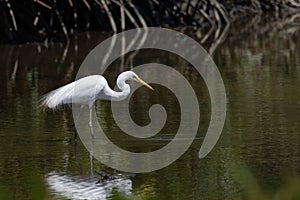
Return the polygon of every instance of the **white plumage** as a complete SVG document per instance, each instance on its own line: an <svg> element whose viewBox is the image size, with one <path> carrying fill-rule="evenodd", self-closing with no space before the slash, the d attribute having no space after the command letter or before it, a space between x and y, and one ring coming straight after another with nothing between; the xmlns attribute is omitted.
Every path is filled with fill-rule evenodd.
<svg viewBox="0 0 300 200"><path fill-rule="evenodd" d="M128 80L132 80L140 82L148 88L153 90L153 88L139 78L134 72L130 71L126 71L119 75L117 79L117 85L121 90L121 92L116 92L111 89L108 84L106 80L103 76L99 75L91 75L80 79L74 82L68 84L46 94L42 99L42 105L51 109L55 109L62 105L67 104L73 103L86 104L92 106L95 100L99 99L119 101L125 99L129 95L130 91L130 86L125 82Z"/></svg>
<svg viewBox="0 0 300 200"><path fill-rule="evenodd" d="M126 98L130 93L130 86L125 82L128 80L132 80L140 82L148 88L152 90L154 89L146 83L141 79L135 73L131 71L127 71L120 74L117 79L117 85L121 91L120 92L116 92L110 88L106 80L103 76L99 75L92 75L85 77L61 87L45 95L42 99L42 106L52 109L56 109L63 105L72 103L76 103L84 105L88 105L90 110L90 118L89 125L91 129L91 134L93 138L92 119L92 107L94 103L97 99L103 99L107 100L120 101Z"/></svg>
<svg viewBox="0 0 300 200"><path fill-rule="evenodd" d="M70 83L55 90L47 94L43 97L43 101L42 104L47 107L51 109L53 109L57 108L62 105L67 104L73 103L88 104L88 105L92 103L96 100L96 95L100 93L101 91L105 92L104 91L105 86L109 87L108 86L106 79L102 76L98 75L92 75L80 79L74 82ZM75 93L76 91L76 95L75 97Z"/></svg>

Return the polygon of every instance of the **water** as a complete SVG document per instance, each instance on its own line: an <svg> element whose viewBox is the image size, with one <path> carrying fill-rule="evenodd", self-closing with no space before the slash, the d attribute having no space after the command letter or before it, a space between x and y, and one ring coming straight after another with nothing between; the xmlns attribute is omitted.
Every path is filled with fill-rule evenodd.
<svg viewBox="0 0 300 200"><path fill-rule="evenodd" d="M155 61L173 66L187 78L198 95L201 112L200 127L196 138L187 152L179 159L166 168L154 172L135 175L117 172L94 160L91 171L89 154L81 142L74 142L74 126L71 110L67 109L54 112L39 109L39 100L45 93L74 80L79 66L89 51L109 35L101 33L78 33L78 39L70 43L9 45L0 46L0 78L1 82L0 87L0 198L21 199L29 199L33 196L60 199L110 198L167 199L229 199L245 197L251 198L251 194L283 196L290 193L292 186L300 187L296 179L300 172L300 138L299 131L300 97L299 93L300 83L300 50L299 25L284 20L277 23L261 26L233 26L218 40L207 40L203 45L212 55L222 75L225 84L228 102L226 123L220 139L213 151L205 159L199 160L197 155L209 123L210 111L210 103L207 89L201 77L183 60L169 53L146 50L139 52L132 63L138 65ZM142 126L150 122L146 112L152 103L161 103L171 115L163 131L151 139L140 141L123 134L114 123L108 102L97 102L97 112L99 121L105 128L110 139L123 148L137 152L149 152L168 144L175 135L180 119L179 105L171 92L154 84L155 94L142 89L137 91L131 102L133 120ZM120 67L122 60L117 60L105 74L111 86L115 84L115 77L122 71L130 68L130 59L124 58L125 65ZM118 177L112 180L100 181L100 177L95 171L108 173ZM192 31L186 31L197 40L202 40Z"/></svg>

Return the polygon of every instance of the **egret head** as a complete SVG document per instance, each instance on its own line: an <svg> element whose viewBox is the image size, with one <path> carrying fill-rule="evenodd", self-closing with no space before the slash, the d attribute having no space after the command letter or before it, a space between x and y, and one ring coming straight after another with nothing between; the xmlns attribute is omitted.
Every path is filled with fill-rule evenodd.
<svg viewBox="0 0 300 200"><path fill-rule="evenodd" d="M151 86L141 79L135 72L131 71L125 71L127 72L123 72L122 75L124 75L124 78L125 76L127 80L133 80L142 84L148 88L148 89L153 90L154 90Z"/></svg>

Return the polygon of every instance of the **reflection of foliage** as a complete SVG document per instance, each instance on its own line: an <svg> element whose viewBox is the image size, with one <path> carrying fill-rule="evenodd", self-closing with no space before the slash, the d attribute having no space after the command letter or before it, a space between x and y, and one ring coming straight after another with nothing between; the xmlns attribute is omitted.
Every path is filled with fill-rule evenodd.
<svg viewBox="0 0 300 200"><path fill-rule="evenodd" d="M257 67L262 67L263 64L266 67L272 66L279 62L282 67L288 68L285 70L289 71L292 66L296 66L299 61L299 56L295 56L299 50L300 43L299 34L299 26L295 26L300 20L300 14L296 14L292 15L288 15L284 18L280 19L273 15L263 18L260 15L253 18L247 18L248 23L241 24L236 22L235 26L231 27L227 34L226 43L228 45L220 45L218 49L218 55L226 55L227 59L216 58L215 60L224 66L230 66L234 63L240 67L247 66L247 70L252 70L248 66Z"/></svg>

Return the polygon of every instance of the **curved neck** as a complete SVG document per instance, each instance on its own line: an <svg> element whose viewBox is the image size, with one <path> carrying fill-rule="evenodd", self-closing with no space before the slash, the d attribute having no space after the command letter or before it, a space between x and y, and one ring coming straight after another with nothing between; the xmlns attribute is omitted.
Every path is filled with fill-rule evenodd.
<svg viewBox="0 0 300 200"><path fill-rule="evenodd" d="M129 84L125 83L126 79L125 77L120 75L117 79L117 84L118 88L122 91L118 92L117 92L113 90L107 85L104 90L105 90L106 95L108 95L109 96L111 101L121 101L127 98L130 93L130 88Z"/></svg>

